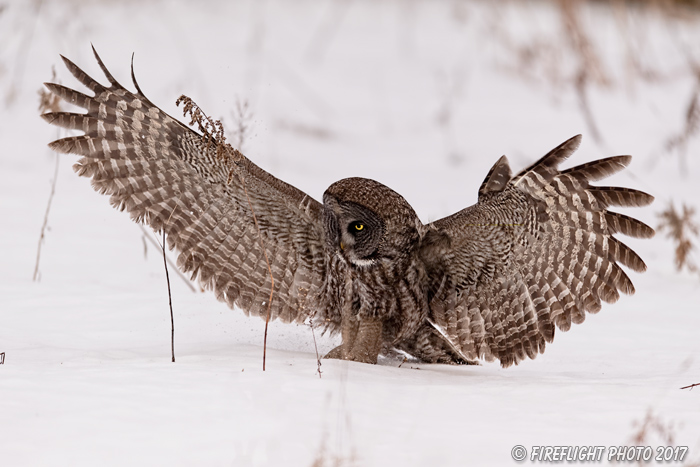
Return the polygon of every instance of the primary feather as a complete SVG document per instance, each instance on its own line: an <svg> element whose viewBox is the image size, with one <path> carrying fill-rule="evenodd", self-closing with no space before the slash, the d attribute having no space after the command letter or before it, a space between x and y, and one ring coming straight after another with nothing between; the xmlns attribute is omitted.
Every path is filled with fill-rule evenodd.
<svg viewBox="0 0 700 467"><path fill-rule="evenodd" d="M478 204L431 224L436 230L444 232L451 240L451 250L444 253L443 265L434 268L434 279L449 282L431 301L431 311L435 321L469 358L498 358L504 367L544 351L545 343L553 341L555 326L565 332L574 323L584 322L586 312L594 313L600 310L602 301L612 303L619 299L619 293L635 293L632 283L619 264L641 272L647 268L639 256L611 235L618 233L647 238L653 235L653 229L639 221L607 210L609 206L643 206L654 200L650 195L631 189L590 186L589 182L604 178L624 168L630 161L630 156L619 156L591 162L560 172L557 167L580 146L580 135L565 142L505 183L498 182L499 189L480 199ZM489 186L491 172L482 186Z"/></svg>
<svg viewBox="0 0 700 467"><path fill-rule="evenodd" d="M144 222L156 230L165 229L169 246L179 252L178 267L198 278L205 287L213 289L218 299L254 315L266 315L271 281L251 209L255 212L268 256L276 291L271 307L272 318L301 322L309 316L315 305L316 296L325 276L324 248L320 217L321 205L304 193L270 175L236 151L234 164L218 158L212 149L216 144L163 112L145 97L134 80L137 92L129 92L114 79L95 51L95 56L110 85L106 87L95 81L68 59L63 60L70 72L95 95L89 96L57 84L46 83L47 88L68 102L87 110L84 114L54 112L41 115L45 120L61 127L83 131L84 135L60 139L50 144L54 150L83 156L74 167L79 175L92 178L93 187L101 193L109 195L111 204L119 209L127 210L135 221Z"/></svg>
<svg viewBox="0 0 700 467"><path fill-rule="evenodd" d="M655 231L638 220L607 210L612 206L644 206L654 199L648 194L625 188L593 186L589 183L608 177L630 164L630 156L609 157L561 171L557 167L580 146L581 136L571 138L513 177L505 155L496 162L479 189L478 204L424 226L404 198L374 180L354 178L337 181L325 192L323 204L265 171L208 132L198 133L163 112L145 97L131 72L136 92L129 92L113 78L95 51L96 60L110 84L106 88L64 57L68 70L95 95L90 96L57 84L46 83L49 90L69 103L85 109L86 113L51 112L41 116L49 123L85 133L53 141L50 147L82 156L74 167L79 175L89 177L95 190L110 196L111 205L129 212L132 219L167 233L168 245L178 251L178 267L195 277L231 307L238 306L248 314L278 318L286 322L301 322L313 316L315 324L343 334L343 344L328 355L364 362L376 362L378 353L395 347L428 362L471 363L478 358L498 359L504 367L543 352L558 328L565 331L601 309L602 302L615 302L621 293L634 293L633 284L620 265L639 272L647 268L640 257L612 235L619 233L640 238L650 238ZM274 279L272 304L268 300Z"/></svg>

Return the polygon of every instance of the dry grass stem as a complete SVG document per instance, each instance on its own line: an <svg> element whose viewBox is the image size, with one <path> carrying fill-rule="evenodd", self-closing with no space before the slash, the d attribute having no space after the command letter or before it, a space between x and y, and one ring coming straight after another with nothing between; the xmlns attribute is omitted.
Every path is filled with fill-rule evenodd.
<svg viewBox="0 0 700 467"><path fill-rule="evenodd" d="M604 143L602 136L592 112L588 96L588 88L591 83L603 86L609 85L610 81L605 71L600 58L594 47L581 21L581 0L558 0L562 21L562 25L569 44L577 59L577 71L573 79L574 87L584 119L595 142L600 145Z"/></svg>
<svg viewBox="0 0 700 467"><path fill-rule="evenodd" d="M38 281L40 277L40 273L39 269L42 246L45 238L52 201L55 194L58 175L59 163L60 159L58 153L56 153L54 171L51 187L44 218L40 232L40 237L38 243L36 260L33 275L33 281ZM41 115L47 112L61 112L60 98L47 90L46 88L42 87L39 92L39 96L40 100L38 109ZM55 67L52 67L52 82L57 82ZM60 136L60 129L57 136Z"/></svg>
<svg viewBox="0 0 700 467"><path fill-rule="evenodd" d="M233 133L235 144L239 151L242 151L245 142L249 137L253 127L252 121L253 115L247 100L243 100L237 99L235 112L233 115L235 126Z"/></svg>
<svg viewBox="0 0 700 467"><path fill-rule="evenodd" d="M687 148L689 140L696 136L700 133L700 68L694 67L695 83L686 107L682 131L668 138L664 145L665 150L670 153L677 151L679 159L679 168L683 176L687 173Z"/></svg>
<svg viewBox="0 0 700 467"><path fill-rule="evenodd" d="M633 434L630 440L630 444L635 446L656 444L654 443L658 441L669 446L674 445L675 439L675 434L673 422L665 423L661 417L654 414L652 410L649 410L644 419L640 422L636 422L637 429Z"/></svg>
<svg viewBox="0 0 700 467"><path fill-rule="evenodd" d="M162 248L160 244L150 236L142 224L138 224L143 234L142 238L144 245L144 259L147 254L147 250L146 239L155 247L159 249ZM179 270L169 257L166 259L168 264L173 268L176 273L188 287L192 292L196 293L197 289L187 277L179 271Z"/></svg>
<svg viewBox="0 0 700 467"><path fill-rule="evenodd" d="M181 95L176 101L176 106L183 105L183 114L186 118L189 114L190 120L189 125L197 127L204 137L205 145L205 150L208 152L213 150L217 159L221 160L230 170L228 183L230 183L235 171L235 163L242 159L242 154L227 143L224 128L220 120L214 120L207 116L193 100L185 95Z"/></svg>
<svg viewBox="0 0 700 467"><path fill-rule="evenodd" d="M48 225L48 220L53 198L55 194L58 174L59 162L60 159L58 154L55 154L55 164L53 177L45 214L40 232L40 237L38 242L37 253L33 275L33 281L38 281L40 277L40 272L39 270L42 246L44 241L46 232Z"/></svg>
<svg viewBox="0 0 700 467"><path fill-rule="evenodd" d="M183 104L183 115L190 118L190 126L196 126L202 132L206 147L206 151L214 151L216 157L228 167L229 171L227 183L231 183L235 174L239 180L244 190L257 232L260 245L263 252L271 283L270 294L268 301L263 343L263 372L266 368L266 347L269 324L271 317L271 306L274 293L274 280L267 251L254 208L249 195L245 181L245 177L237 170L236 163L242 160L243 156L239 151L227 143L223 125L220 120L214 120L207 116L193 100L182 94L176 101L176 105ZM245 137L246 132L238 132L239 144L244 143L241 138ZM238 127L247 127L247 122L239 122ZM239 108L239 114L241 113L243 108ZM247 104L245 109L247 113Z"/></svg>
<svg viewBox="0 0 700 467"><path fill-rule="evenodd" d="M590 133L595 142L599 145L604 144L603 139L590 106L588 95L588 86L589 74L583 69L581 69L575 81L575 87L580 109Z"/></svg>
<svg viewBox="0 0 700 467"><path fill-rule="evenodd" d="M675 262L677 270L680 271L684 268L691 272L695 273L699 271L697 265L691 257L691 253L695 246L694 241L697 242L697 238L699 234L699 228L694 219L695 213L695 209L689 206L684 203L680 212L676 210L674 204L670 203L667 209L657 215L662 219L658 227L659 231L666 230L668 238L672 239L676 245L675 254Z"/></svg>
<svg viewBox="0 0 700 467"><path fill-rule="evenodd" d="M676 446L676 428L673 422L665 422L661 416L654 414L650 408L642 422L635 422L635 431L629 440L627 444L631 446L659 446L674 447L684 449L685 453L680 460L683 467L700 467L700 462L685 458L688 451L688 446ZM644 461L640 459L635 465L642 466L652 465L648 461ZM680 389L690 388L697 385L691 385Z"/></svg>
<svg viewBox="0 0 700 467"><path fill-rule="evenodd" d="M271 317L271 307L274 291L274 278L272 273L268 256L265 246L261 231L258 224L257 217L253 208L245 183L243 183L244 189L249 207L251 211L261 247L263 251L271 283L270 290L270 295L268 301L268 306L265 323L263 347L263 364L262 366L264 372L266 368L266 347L269 324Z"/></svg>
<svg viewBox="0 0 700 467"><path fill-rule="evenodd" d="M313 325L310 321L306 324L308 324L311 330L314 346L317 362L317 371L320 379L322 378L321 361L318 351Z"/></svg>
<svg viewBox="0 0 700 467"><path fill-rule="evenodd" d="M61 112L61 98L57 95L49 91L46 87L42 86L38 92L40 101L38 109L41 115L42 114L50 112L56 113ZM60 81L57 79L55 66L52 66L52 76L50 82L60 84Z"/></svg>
<svg viewBox="0 0 700 467"><path fill-rule="evenodd" d="M610 81L604 68L602 62L591 41L584 26L581 21L582 14L581 10L582 0L558 0L562 21L562 25L571 48L578 55L580 70L585 73L587 78L593 82L600 85L609 85Z"/></svg>
<svg viewBox="0 0 700 467"><path fill-rule="evenodd" d="M170 311L171 323L171 354L172 362L175 363L174 340L174 317L172 303L171 287L170 285L168 267L167 262L167 258L165 250L166 238L165 228L163 228L162 233L162 242L161 246L165 271L166 279L168 290L169 307Z"/></svg>
<svg viewBox="0 0 700 467"><path fill-rule="evenodd" d="M344 457L337 455L329 454L326 446L328 435L326 431L322 440L319 450L310 467L347 467L357 465L356 459L354 455L348 457Z"/></svg>

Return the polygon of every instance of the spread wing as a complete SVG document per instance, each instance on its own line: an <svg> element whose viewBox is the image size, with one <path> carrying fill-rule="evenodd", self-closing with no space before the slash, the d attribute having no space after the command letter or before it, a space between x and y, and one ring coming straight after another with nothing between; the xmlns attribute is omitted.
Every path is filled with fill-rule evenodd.
<svg viewBox="0 0 700 467"><path fill-rule="evenodd" d="M606 177L624 168L631 160L630 156L611 157L561 171L556 167L577 149L581 139L580 135L567 141L512 178L505 156L498 161L482 185L476 205L430 224L434 237L444 237L434 244L442 246L428 263L431 280L431 322L466 359L497 358L506 367L527 357L535 358L555 336L555 326L564 332L574 323L584 322L586 312L595 313L601 309L601 302L614 303L619 297L619 292L632 294L635 287L619 265L641 272L647 268L639 256L612 235L618 233L644 238L653 236L654 230L638 220L606 210L610 206L643 206L652 202L654 197L642 192L625 188L593 186L589 183Z"/></svg>
<svg viewBox="0 0 700 467"><path fill-rule="evenodd" d="M325 276L323 233L320 204L302 192L267 173L234 149L234 158L227 161L216 154L217 141L199 134L166 114L148 100L140 90L132 72L136 93L129 92L114 79L95 51L95 57L111 85L104 87L63 56L65 64L74 77L95 94L90 96L57 84L46 83L49 90L70 103L86 109L86 113L48 113L41 116L49 122L65 128L84 131L84 135L60 139L49 144L52 149L82 156L74 168L80 175L92 178L92 185L99 192L110 195L111 204L121 210L126 209L136 222L144 222L156 230L165 229L170 247L179 251L178 266L199 279L203 286L214 290L218 299L240 307L248 314L266 316L270 294L271 280L261 242L265 248L274 280L274 296L270 315L286 322L304 320L313 308L315 298ZM253 212L259 225L260 236L254 221Z"/></svg>

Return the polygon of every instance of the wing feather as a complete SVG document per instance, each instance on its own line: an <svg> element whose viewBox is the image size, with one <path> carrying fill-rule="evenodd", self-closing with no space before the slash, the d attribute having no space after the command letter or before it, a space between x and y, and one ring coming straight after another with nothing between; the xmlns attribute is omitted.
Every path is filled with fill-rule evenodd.
<svg viewBox="0 0 700 467"><path fill-rule="evenodd" d="M129 213L133 220L146 223L156 230L164 229L168 237L168 245L179 252L178 267L198 278L205 288L214 289L217 298L252 315L266 315L271 281L265 257L267 252L276 290L272 306L272 317L288 321L302 321L307 317L326 275L321 205L304 193L267 173L239 153L234 165L216 157L210 149L212 142L166 114L145 97L136 81L132 63L131 76L137 93L128 91L116 81L95 51L95 59L111 86L104 87L67 58L61 57L71 74L95 95L90 96L58 84L45 83L50 91L69 103L85 109L86 113L57 112L41 115L47 122L67 129L83 131L83 135L65 137L49 144L53 150L83 156L74 167L79 175L91 178L94 189L109 196L112 205ZM263 252L250 208L251 204L257 218L265 246Z"/></svg>
<svg viewBox="0 0 700 467"><path fill-rule="evenodd" d="M635 287L620 265L640 273L647 268L639 255L611 235L619 233L642 238L653 237L654 230L638 220L606 210L610 206L645 206L654 198L640 191L626 188L590 186L590 182L602 179L627 167L631 156L616 156L587 163L562 171L557 167L580 146L580 135L565 142L505 183L491 178L510 173L505 158L500 158L482 185L478 204L430 224L428 228L446 236L451 247L436 258L427 262L431 281L442 281L431 301L431 318L443 328L446 338L457 344L468 358L498 358L504 367L537 356L554 337L555 328L565 331L585 320L586 314L599 312L602 301L611 303L619 300L619 293L632 294Z"/></svg>

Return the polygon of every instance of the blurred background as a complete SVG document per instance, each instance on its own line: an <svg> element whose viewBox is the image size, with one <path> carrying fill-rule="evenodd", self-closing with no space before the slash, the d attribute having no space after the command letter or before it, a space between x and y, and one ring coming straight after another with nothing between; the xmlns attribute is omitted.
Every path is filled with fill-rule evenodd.
<svg viewBox="0 0 700 467"><path fill-rule="evenodd" d="M356 1L350 0L302 1L128 1L21 0L0 2L0 106L4 114L0 128L0 161L5 169L53 170L53 156L43 146L56 132L38 119L41 82L54 79L72 86L74 82L58 60L62 53L94 75L100 76L89 47L92 42L118 80L128 84L131 53L139 82L149 98L173 116L181 116L173 101L183 93L193 98L210 116L222 119L232 141L261 166L318 198L332 181L358 174L378 178L407 197L425 221L452 213L475 200L477 184L497 157L506 153L515 171L571 135L583 132L585 159L620 153L634 154L634 184L659 196L660 203L691 201L698 166L694 154L699 149L700 36L698 1L504 1L448 0L435 2L414 0ZM655 183L663 176L674 178L673 192Z"/></svg>
<svg viewBox="0 0 700 467"><path fill-rule="evenodd" d="M426 222L454 212L476 201L476 187L495 160L505 152L515 172L573 134L584 133L584 145L576 162L614 154L634 154L633 166L621 175L622 181L655 194L657 215L674 201L674 219L682 219L684 202L691 219L699 193L697 189L700 112L700 10L696 1L502 1L452 0L202 1L149 1L0 0L0 163L5 174L16 173L1 189L6 210L13 197L31 205L15 205L38 232L53 180L65 177L67 185L80 184L44 145L59 134L37 117L57 102L41 102L42 82L52 80L75 86L58 57L63 54L94 76L101 77L90 48L91 42L121 83L130 83L129 66L132 55L139 83L150 99L176 118L182 114L173 102L181 93L192 97L211 117L222 119L232 141L259 165L318 199L329 184L348 175L376 178L404 195ZM679 240L667 244L667 254L675 255ZM30 261L17 267L22 270L36 266ZM34 189L27 194L28 176Z"/></svg>

